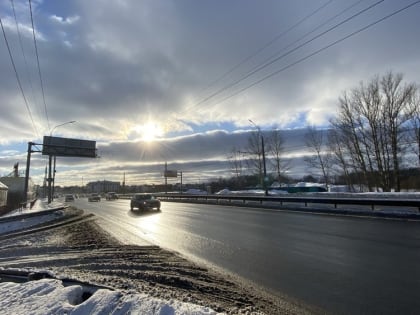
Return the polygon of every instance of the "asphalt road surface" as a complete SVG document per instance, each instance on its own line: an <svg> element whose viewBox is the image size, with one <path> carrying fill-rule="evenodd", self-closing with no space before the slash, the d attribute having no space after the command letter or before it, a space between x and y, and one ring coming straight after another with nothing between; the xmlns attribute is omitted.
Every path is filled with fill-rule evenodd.
<svg viewBox="0 0 420 315"><path fill-rule="evenodd" d="M285 294L334 314L420 314L420 222L410 221L348 217L222 206L163 202L161 211L138 214L129 211L129 200L102 201L98 203L88 203L86 199L78 199L74 204L101 217L108 223L107 229L121 238L135 242L142 239L229 271L281 294Z"/></svg>

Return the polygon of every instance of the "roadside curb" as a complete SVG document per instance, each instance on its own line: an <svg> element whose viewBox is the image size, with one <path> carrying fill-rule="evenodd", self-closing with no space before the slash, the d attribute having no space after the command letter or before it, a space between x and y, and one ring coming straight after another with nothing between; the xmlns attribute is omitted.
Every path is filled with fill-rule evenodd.
<svg viewBox="0 0 420 315"><path fill-rule="evenodd" d="M15 221L19 219L22 219L34 217L41 215L49 214L53 213L57 211L64 210L70 207L66 206L60 206L60 207L49 209L23 213L9 216L5 217L0 217L0 223L8 222L11 221Z"/></svg>
<svg viewBox="0 0 420 315"><path fill-rule="evenodd" d="M12 237L26 235L31 234L37 232L53 229L59 227L88 219L92 219L94 218L94 214L86 214L84 215L74 215L67 219L60 218L41 224L40 226L28 229L24 229L19 231L15 231L8 233L7 233L0 235L0 240L6 239Z"/></svg>

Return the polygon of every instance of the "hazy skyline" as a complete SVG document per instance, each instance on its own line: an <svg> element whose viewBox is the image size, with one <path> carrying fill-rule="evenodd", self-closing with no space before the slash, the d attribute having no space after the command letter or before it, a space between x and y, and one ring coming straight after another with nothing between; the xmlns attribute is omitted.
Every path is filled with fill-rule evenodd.
<svg viewBox="0 0 420 315"><path fill-rule="evenodd" d="M0 0L0 16L8 45L3 36L0 51L0 107L1 113L0 136L0 175L10 173L14 163L19 162L22 169L26 161L27 141L42 143L42 136L53 132L57 136L97 141L100 158L92 160L58 158L56 185L67 185L103 179L121 181L125 171L128 184L140 184L149 179L160 180L164 162L190 174L194 180L230 176L226 157L232 148L243 146L248 133L256 128L249 122L250 118L264 130L278 128L287 130L287 154L297 157L304 148L301 129L309 125L324 127L335 113L341 93L388 71L403 73L406 82L419 82L420 58L419 28L420 24L420 4L415 1L347 1L343 0L305 1L192 1L31 1L44 95L41 88L28 1ZM42 184L46 158L34 153L31 174L37 183ZM305 168L296 166L290 173L300 174ZM394 15L364 30L367 26L394 13ZM11 52L18 76L14 72L8 48ZM76 123L53 128L73 119ZM398 13L409 4L414 5ZM22 95L17 78L22 85Z"/></svg>

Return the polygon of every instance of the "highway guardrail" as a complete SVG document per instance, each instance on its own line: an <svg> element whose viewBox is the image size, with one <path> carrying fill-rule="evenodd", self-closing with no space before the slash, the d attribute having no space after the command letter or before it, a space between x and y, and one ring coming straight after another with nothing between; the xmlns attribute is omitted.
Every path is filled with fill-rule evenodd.
<svg viewBox="0 0 420 315"><path fill-rule="evenodd" d="M155 194L160 200L175 201L186 201L188 200L218 203L222 202L226 203L239 202L245 204L251 202L262 204L273 203L283 206L284 203L298 203L303 204L306 208L310 204L326 204L333 205L335 209L339 205L351 205L366 206L370 207L372 211L378 206L405 208L416 208L420 213L420 199L385 198L357 198L323 197L310 197L270 196L228 195L216 195L208 194L204 195L184 194L161 194Z"/></svg>

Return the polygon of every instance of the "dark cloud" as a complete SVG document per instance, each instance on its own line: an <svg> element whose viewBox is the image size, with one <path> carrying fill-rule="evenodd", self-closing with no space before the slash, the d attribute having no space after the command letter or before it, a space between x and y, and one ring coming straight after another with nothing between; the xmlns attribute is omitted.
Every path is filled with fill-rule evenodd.
<svg viewBox="0 0 420 315"><path fill-rule="evenodd" d="M328 1L267 1L263 3L248 0L242 1L79 1L65 2L47 1L33 2L38 47L44 87L46 107L43 102L36 64L28 5L26 1L14 1L28 66L24 64L9 0L1 0L0 5L3 23L35 126L30 121L28 110L19 89L6 47L0 48L0 132L3 144L40 140L53 127L69 120L76 120L77 124L58 129L56 134L69 137L98 140L101 157L100 161L66 162L73 167L78 163L89 166L92 179L99 166L113 170L116 164L128 163L134 167L147 163L159 164L167 160L173 163L219 161L222 166L230 149L235 146L241 147L246 141L240 133L203 130L202 126L227 122L238 129L249 129L250 117L264 129L273 127L288 128L302 127L308 124L326 125L329 117L335 113L338 98L342 91L354 87L360 81L391 70L404 73L407 81L416 81L418 76L420 43L416 41L419 24L419 7L415 6L289 69L287 66L340 38L408 4L410 0L384 2L326 35L285 56L266 68L241 81L245 75L274 56L282 55L297 45L372 4L374 1L334 1L299 25L296 24ZM151 120L160 123L165 131L186 137L160 139L154 145L142 143L136 128ZM352 4L357 5L300 41L296 41ZM251 84L283 68L282 72L248 89ZM49 128L45 111L47 107Z"/></svg>
<svg viewBox="0 0 420 315"><path fill-rule="evenodd" d="M194 135L149 143L141 141L98 144L99 159L59 158L58 167L64 170L62 176L71 178L71 174L75 174L74 168L83 169L83 175L85 179L90 178L121 180L124 173L135 182L152 182L156 183L161 181L165 163L167 163L169 169L173 169L187 173L186 181L216 179L220 177L232 176L232 170L228 160L232 155L232 151L240 151L245 160L249 150L248 139L253 131L247 131L232 133L224 131L217 131L208 133ZM285 160L291 160L294 167L291 176L300 176L305 171L301 157L306 150L304 140L306 130L302 129L282 131L282 136L285 140L284 149ZM270 131L263 131L264 138L268 139Z"/></svg>

